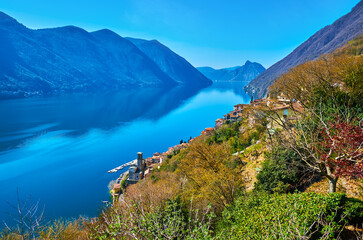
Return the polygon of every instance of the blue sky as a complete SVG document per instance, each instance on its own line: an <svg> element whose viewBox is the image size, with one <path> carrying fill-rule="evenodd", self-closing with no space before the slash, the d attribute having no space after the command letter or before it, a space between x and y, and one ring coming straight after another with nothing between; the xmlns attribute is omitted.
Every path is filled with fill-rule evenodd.
<svg viewBox="0 0 363 240"><path fill-rule="evenodd" d="M84 28L89 31L105 28L109 28L123 36L135 37L147 39L157 39L185 58L195 66L210 66L218 68L241 65L247 60L259 62L268 67L284 57L300 44L317 31L350 11L359 1L353 0L211 0L86 0L1 0L0 9L30 28L39 28L74 25Z"/></svg>

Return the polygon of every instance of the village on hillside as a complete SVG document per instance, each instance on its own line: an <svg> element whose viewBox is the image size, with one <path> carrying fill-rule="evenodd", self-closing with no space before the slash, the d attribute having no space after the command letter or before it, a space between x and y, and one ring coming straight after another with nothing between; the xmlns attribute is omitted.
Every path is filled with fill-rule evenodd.
<svg viewBox="0 0 363 240"><path fill-rule="evenodd" d="M249 126L252 127L268 112L272 113L267 117L268 123L266 127L270 134L273 134L275 130L285 123L296 120L304 110L304 108L300 102L290 100L281 92L277 97L268 97L263 99L259 99L251 101L250 104L240 104L234 105L233 110L223 116L223 118L218 118L215 122L215 126L206 128L201 133L201 135L211 135L216 130L225 124L233 123L245 119L247 119ZM164 163L166 159L174 154L178 151L187 147L195 138L191 138L188 142L182 142L179 144L169 148L168 151L161 153L157 152L151 157L144 159L142 151L137 153L137 159L124 164L107 172L114 173L126 167L130 168L119 176L116 181L111 182L110 187L110 192L113 198L113 201L117 201L120 195L125 191L126 187L139 181L149 176Z"/></svg>

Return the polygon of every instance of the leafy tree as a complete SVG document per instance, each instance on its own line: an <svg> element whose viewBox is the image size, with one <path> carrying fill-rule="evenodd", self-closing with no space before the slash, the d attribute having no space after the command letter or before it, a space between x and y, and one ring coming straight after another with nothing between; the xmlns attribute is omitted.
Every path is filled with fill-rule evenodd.
<svg viewBox="0 0 363 240"><path fill-rule="evenodd" d="M185 176L186 182L183 191L183 196L188 199L193 198L195 203L204 206L208 205L210 203L217 213L222 211L223 208L228 204L232 203L239 192L243 190L243 182L241 174L242 168L242 161L237 160L237 164L230 165L232 159L230 147L225 143L208 145L201 140L197 140L190 146L190 150L181 161L178 171L181 176Z"/></svg>

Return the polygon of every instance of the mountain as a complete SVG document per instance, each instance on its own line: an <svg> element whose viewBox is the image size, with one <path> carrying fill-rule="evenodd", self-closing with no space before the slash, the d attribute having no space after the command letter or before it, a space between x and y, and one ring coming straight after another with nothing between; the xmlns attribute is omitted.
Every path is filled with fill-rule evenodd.
<svg viewBox="0 0 363 240"><path fill-rule="evenodd" d="M205 86L211 84L211 81L202 74L187 61L183 58L172 51L167 47L156 40L147 41L147 40L132 38L125 38L136 46L152 60L157 64L160 69L178 83L190 84L195 85L201 85Z"/></svg>
<svg viewBox="0 0 363 240"><path fill-rule="evenodd" d="M299 46L291 53L283 59L273 65L256 78L251 81L245 88L248 93L256 98L261 98L266 96L268 87L281 75L286 72L291 68L307 61L316 59L323 54L330 53L342 46L357 36L363 33L363 1L361 1L349 13L337 20L332 24L327 26L320 30Z"/></svg>
<svg viewBox="0 0 363 240"><path fill-rule="evenodd" d="M166 87L189 83L189 81L183 81L170 76L160 69L158 65L136 46L128 40L109 30L105 29L93 32L88 32L83 29L73 26L35 30L29 29L4 13L0 12L0 97L20 97L34 95L47 95L74 92L89 92L101 90L153 86ZM199 79L195 79L196 84L205 86L211 83L204 80L199 84Z"/></svg>
<svg viewBox="0 0 363 240"><path fill-rule="evenodd" d="M255 78L266 69L261 64L254 62L246 61L246 62L243 66L239 66L228 68L218 69L214 69L210 67L198 67L197 69L207 77L215 82L221 81L228 82L241 82L245 84L248 84L251 80Z"/></svg>

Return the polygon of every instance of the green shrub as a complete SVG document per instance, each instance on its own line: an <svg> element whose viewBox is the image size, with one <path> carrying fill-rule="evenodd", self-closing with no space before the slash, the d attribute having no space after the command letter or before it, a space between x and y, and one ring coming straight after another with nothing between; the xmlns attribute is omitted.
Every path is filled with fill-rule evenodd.
<svg viewBox="0 0 363 240"><path fill-rule="evenodd" d="M186 154L185 151L187 150L178 150L178 152L171 157L166 159L164 163L160 166L160 170L162 171L166 171L173 172L177 170L179 163L180 165L181 160L185 155Z"/></svg>
<svg viewBox="0 0 363 240"><path fill-rule="evenodd" d="M363 222L363 202L358 199L350 198L348 198L346 202L344 210L344 214L347 216L346 218L349 223L353 225L360 224Z"/></svg>
<svg viewBox="0 0 363 240"><path fill-rule="evenodd" d="M263 134L265 131L265 127L261 125L256 125L253 130L249 130L243 133L240 132L240 128L243 122L237 122L232 124L226 124L219 129L214 132L212 136L209 137L205 142L210 145L214 143L221 144L219 143L227 142L231 147L232 153L243 150L262 138Z"/></svg>
<svg viewBox="0 0 363 240"><path fill-rule="evenodd" d="M340 231L349 218L345 213L352 211L354 209L363 208L362 203L347 204L349 202L344 194L336 194L323 195L314 193L276 194L270 195L266 193L254 193L247 196L244 196L237 200L233 206L227 207L223 213L223 219L218 223L217 234L217 238L234 239L333 239Z"/></svg>
<svg viewBox="0 0 363 240"><path fill-rule="evenodd" d="M304 172L304 165L301 159L297 153L292 150L288 150L280 148L274 148L271 152L265 153L265 161L263 162L261 171L257 174L257 181L254 189L267 191L270 193L283 193L292 192L297 189L298 186L302 184L303 180Z"/></svg>
<svg viewBox="0 0 363 240"><path fill-rule="evenodd" d="M129 175L128 173L121 181L120 185L121 187L121 189L125 190L126 186L126 180L128 179Z"/></svg>
<svg viewBox="0 0 363 240"><path fill-rule="evenodd" d="M239 134L239 128L241 125L240 121L232 124L226 124L219 129L214 132L212 136L207 139L207 143L209 144L216 143L221 143L227 141L231 138L233 137L237 137Z"/></svg>

